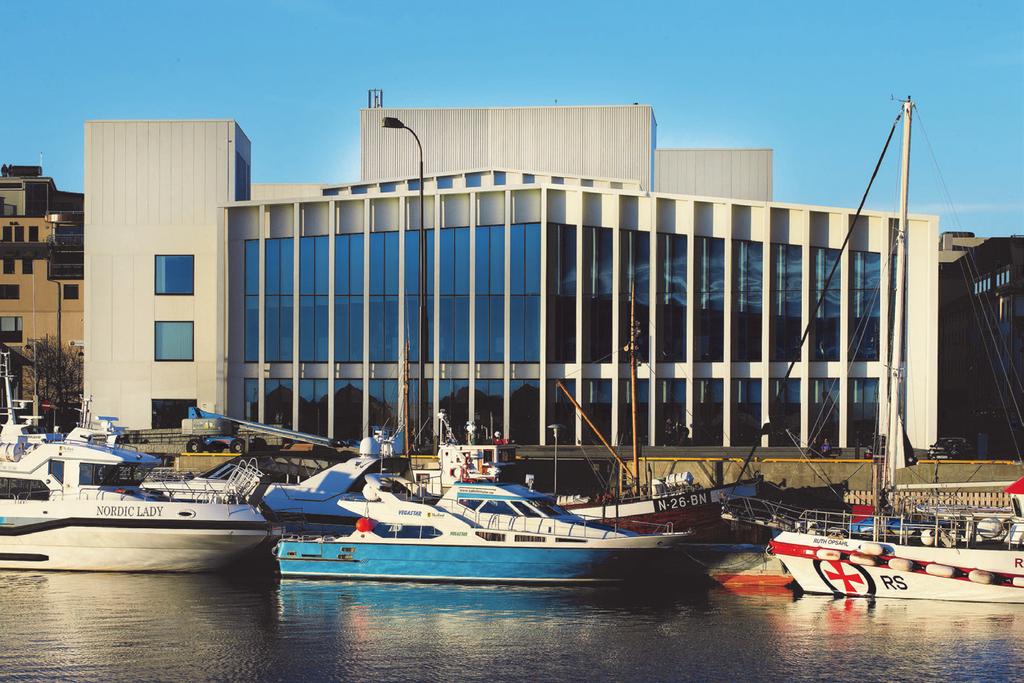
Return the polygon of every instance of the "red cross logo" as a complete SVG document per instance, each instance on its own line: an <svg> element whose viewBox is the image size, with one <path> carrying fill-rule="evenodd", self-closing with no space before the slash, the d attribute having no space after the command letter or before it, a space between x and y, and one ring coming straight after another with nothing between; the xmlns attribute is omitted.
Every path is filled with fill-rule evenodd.
<svg viewBox="0 0 1024 683"><path fill-rule="evenodd" d="M841 561L837 561L833 560L826 563L832 567L834 572L825 569L824 573L827 578L834 581L841 580L844 586L844 592L848 594L861 592L855 589L855 584L865 584L864 577L858 572L854 568L850 574L846 573L846 565Z"/></svg>

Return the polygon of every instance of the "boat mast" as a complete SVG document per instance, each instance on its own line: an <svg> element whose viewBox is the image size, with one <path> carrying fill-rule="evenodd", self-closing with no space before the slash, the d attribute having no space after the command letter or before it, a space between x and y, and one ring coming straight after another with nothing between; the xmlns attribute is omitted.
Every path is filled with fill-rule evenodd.
<svg viewBox="0 0 1024 683"><path fill-rule="evenodd" d="M904 120L903 124L900 189L900 217L896 230L895 243L896 274L893 316L893 326L888 373L888 415L886 421L886 487L891 488L896 484L896 472L905 460L903 429L901 421L900 390L904 373L903 343L904 331L904 306L907 257L906 243L908 223L908 201L911 130L913 103L909 97L902 102Z"/></svg>

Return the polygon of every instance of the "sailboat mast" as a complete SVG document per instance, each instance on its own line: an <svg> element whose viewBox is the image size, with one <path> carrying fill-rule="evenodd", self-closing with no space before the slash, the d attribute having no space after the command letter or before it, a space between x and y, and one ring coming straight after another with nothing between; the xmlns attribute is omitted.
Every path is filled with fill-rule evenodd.
<svg viewBox="0 0 1024 683"><path fill-rule="evenodd" d="M906 255L906 245L908 222L908 201L911 130L913 103L909 96L903 103L903 124L900 189L900 216L895 237L896 274L890 359L888 378L888 415L886 423L886 444L887 486L894 486L896 482L896 472L905 460L903 433L900 417L900 388L903 380L904 368L903 350L905 285L907 260Z"/></svg>

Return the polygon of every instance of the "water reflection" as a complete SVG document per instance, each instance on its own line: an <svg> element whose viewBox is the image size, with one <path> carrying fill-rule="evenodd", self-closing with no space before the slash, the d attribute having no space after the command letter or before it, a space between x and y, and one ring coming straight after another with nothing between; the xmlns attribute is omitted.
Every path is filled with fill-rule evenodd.
<svg viewBox="0 0 1024 683"><path fill-rule="evenodd" d="M681 593L662 586L640 592L609 588L543 588L364 582L241 580L237 577L0 572L0 676L37 680L245 679L426 680L475 680L612 678L625 681L773 678L779 680L950 678L1005 681L1024 658L1024 611L1019 607L909 601L845 600L757 591L740 594L721 590Z"/></svg>

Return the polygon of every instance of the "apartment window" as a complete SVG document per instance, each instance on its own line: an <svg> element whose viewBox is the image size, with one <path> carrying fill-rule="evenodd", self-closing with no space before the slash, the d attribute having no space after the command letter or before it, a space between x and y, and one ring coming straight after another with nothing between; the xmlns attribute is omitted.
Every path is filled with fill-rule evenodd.
<svg viewBox="0 0 1024 683"><path fill-rule="evenodd" d="M453 186L453 176L441 176L436 179L437 189L451 189Z"/></svg>
<svg viewBox="0 0 1024 683"><path fill-rule="evenodd" d="M512 362L539 362L540 300L540 223L512 225L510 239L510 321L509 330L510 358Z"/></svg>
<svg viewBox="0 0 1024 683"><path fill-rule="evenodd" d="M8 242L12 241L12 226L8 225L4 225L2 229L2 241Z"/></svg>
<svg viewBox="0 0 1024 683"><path fill-rule="evenodd" d="M38 226L29 226L28 233L30 242L39 242L39 230Z"/></svg>
<svg viewBox="0 0 1024 683"><path fill-rule="evenodd" d="M493 185L506 185L506 173L502 171L495 171L493 174Z"/></svg>
<svg viewBox="0 0 1024 683"><path fill-rule="evenodd" d="M182 420L187 418L189 407L197 407L197 401L193 399L151 399L152 429L180 429L182 425Z"/></svg>
<svg viewBox="0 0 1024 683"><path fill-rule="evenodd" d="M724 313L724 240L719 238L697 237L695 241L695 258L696 280L694 327L695 327L695 360L704 361L721 361L723 357ZM719 441L713 445L721 445Z"/></svg>
<svg viewBox="0 0 1024 683"><path fill-rule="evenodd" d="M658 339L658 360L679 362L686 361L687 291L687 237L683 235L659 234L657 238L660 268L658 282L658 301L660 308ZM662 437L659 433L657 442L662 443Z"/></svg>
<svg viewBox="0 0 1024 683"><path fill-rule="evenodd" d="M14 228L14 242L24 242L25 233L24 226L16 225Z"/></svg>
<svg viewBox="0 0 1024 683"><path fill-rule="evenodd" d="M504 358L504 252L504 226L481 226L476 228L475 243L476 258L475 263L476 276L475 301L475 358L477 362L502 362ZM522 264L512 264L512 271L522 267ZM513 326L511 330L516 330L521 337L524 331Z"/></svg>
<svg viewBox="0 0 1024 683"><path fill-rule="evenodd" d="M79 300L79 284L63 284L63 296L64 300Z"/></svg>
<svg viewBox="0 0 1024 683"><path fill-rule="evenodd" d="M465 179L466 187L480 187L481 185L482 173L467 173Z"/></svg>
<svg viewBox="0 0 1024 683"><path fill-rule="evenodd" d="M576 358L577 327L576 322L576 286L577 282L576 255L576 227L571 225L558 224L548 224L548 264L547 268L549 289L548 312L548 342L549 360L553 362L573 362Z"/></svg>
<svg viewBox="0 0 1024 683"><path fill-rule="evenodd" d="M15 260L10 258L4 258L3 261L3 274L15 274Z"/></svg>
<svg viewBox="0 0 1024 683"><path fill-rule="evenodd" d="M294 286L293 282L294 266L293 261L294 243L292 238L265 239L265 341L265 362L291 362L293 358L293 298Z"/></svg>
<svg viewBox="0 0 1024 683"><path fill-rule="evenodd" d="M363 259L363 234L346 234L335 237L335 362L361 362L363 357L363 278L364 274Z"/></svg>
<svg viewBox="0 0 1024 683"><path fill-rule="evenodd" d="M258 362L259 343L259 240L245 240L245 257L244 312L244 361L249 362Z"/></svg>
<svg viewBox="0 0 1024 683"><path fill-rule="evenodd" d="M155 361L193 361L194 325L193 321L155 321Z"/></svg>
<svg viewBox="0 0 1024 683"><path fill-rule="evenodd" d="M32 274L34 270L33 265L33 259L22 259L22 273L26 275Z"/></svg>
<svg viewBox="0 0 1024 683"><path fill-rule="evenodd" d="M18 316L2 316L0 319L0 342L11 343L22 343L22 317Z"/></svg>
<svg viewBox="0 0 1024 683"><path fill-rule="evenodd" d="M328 353L329 245L328 236L317 236L300 238L299 301L299 359L304 362L326 362ZM326 387L324 389L324 405L326 405ZM303 419L300 413L300 431ZM300 395L303 388L300 384Z"/></svg>
<svg viewBox="0 0 1024 683"><path fill-rule="evenodd" d="M192 295L194 291L194 255L156 255L155 260L155 294L160 295Z"/></svg>
<svg viewBox="0 0 1024 683"><path fill-rule="evenodd" d="M20 286L15 284L13 285L0 285L0 300L16 300L20 298Z"/></svg>
<svg viewBox="0 0 1024 683"><path fill-rule="evenodd" d="M732 339L732 361L756 362L761 360L762 278L763 244L744 240L733 240L733 302L731 335Z"/></svg>

